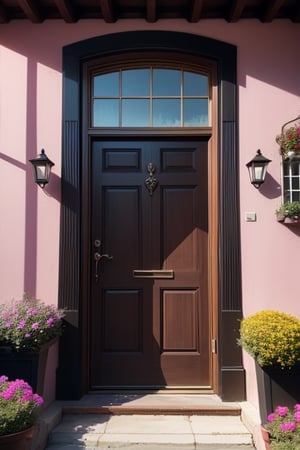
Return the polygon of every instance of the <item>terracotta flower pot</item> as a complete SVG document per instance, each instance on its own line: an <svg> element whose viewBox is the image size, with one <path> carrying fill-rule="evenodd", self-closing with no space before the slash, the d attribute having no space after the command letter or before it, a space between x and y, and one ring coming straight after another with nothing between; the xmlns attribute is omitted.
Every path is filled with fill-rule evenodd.
<svg viewBox="0 0 300 450"><path fill-rule="evenodd" d="M31 446L31 443L33 435L34 427L31 427L31 428L15 433L7 435L1 436L0 437L0 450L30 450Z"/></svg>
<svg viewBox="0 0 300 450"><path fill-rule="evenodd" d="M265 449L267 450L271 450L270 435L269 433L265 428L261 427L261 431L262 435L265 445Z"/></svg>

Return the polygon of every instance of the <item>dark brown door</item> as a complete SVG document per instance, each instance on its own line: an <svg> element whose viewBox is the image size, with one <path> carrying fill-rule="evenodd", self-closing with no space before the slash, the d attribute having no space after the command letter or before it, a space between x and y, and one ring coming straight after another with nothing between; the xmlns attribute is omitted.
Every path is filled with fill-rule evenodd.
<svg viewBox="0 0 300 450"><path fill-rule="evenodd" d="M209 341L208 250L207 140L192 141L176 139L175 141L95 141L92 148L92 243L90 325L90 389L117 387L151 388L192 386L209 388L211 384L211 371Z"/></svg>

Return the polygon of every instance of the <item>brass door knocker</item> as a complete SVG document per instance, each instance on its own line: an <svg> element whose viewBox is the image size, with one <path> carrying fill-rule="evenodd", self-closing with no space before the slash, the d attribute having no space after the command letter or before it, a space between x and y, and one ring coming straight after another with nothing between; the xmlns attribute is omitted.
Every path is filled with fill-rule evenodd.
<svg viewBox="0 0 300 450"><path fill-rule="evenodd" d="M154 174L156 170L156 168L154 164L150 162L147 167L147 170L149 174L149 177L145 180L145 184L149 192L149 194L151 197L153 193L157 187L158 183L158 182L154 176Z"/></svg>

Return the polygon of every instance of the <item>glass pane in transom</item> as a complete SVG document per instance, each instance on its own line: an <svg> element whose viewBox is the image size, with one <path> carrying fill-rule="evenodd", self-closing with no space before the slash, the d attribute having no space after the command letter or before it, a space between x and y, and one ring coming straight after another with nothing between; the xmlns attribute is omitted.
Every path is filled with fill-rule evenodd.
<svg viewBox="0 0 300 450"><path fill-rule="evenodd" d="M208 77L204 75L194 73L190 72L184 72L183 83L183 95L186 96L208 96Z"/></svg>
<svg viewBox="0 0 300 450"><path fill-rule="evenodd" d="M167 69L153 69L153 93L152 91L153 96L181 96L181 71L177 70Z"/></svg>
<svg viewBox="0 0 300 450"><path fill-rule="evenodd" d="M126 127L150 127L150 99L122 99L122 121L121 126Z"/></svg>
<svg viewBox="0 0 300 450"><path fill-rule="evenodd" d="M186 127L191 127L208 126L208 99L184 99L183 104L184 106L183 111L183 125Z"/></svg>
<svg viewBox="0 0 300 450"><path fill-rule="evenodd" d="M153 99L153 127L181 127L181 113L180 108L181 102L177 99Z"/></svg>
<svg viewBox="0 0 300 450"><path fill-rule="evenodd" d="M125 97L132 96L136 97L141 96L148 96L149 98L150 92L150 69L134 69L132 70L124 70L122 73L122 96Z"/></svg>
<svg viewBox="0 0 300 450"><path fill-rule="evenodd" d="M92 126L97 127L119 127L119 99L95 99L94 102L93 115Z"/></svg>
<svg viewBox="0 0 300 450"><path fill-rule="evenodd" d="M119 97L119 72L107 73L109 74L98 75L94 77L93 90L93 97Z"/></svg>

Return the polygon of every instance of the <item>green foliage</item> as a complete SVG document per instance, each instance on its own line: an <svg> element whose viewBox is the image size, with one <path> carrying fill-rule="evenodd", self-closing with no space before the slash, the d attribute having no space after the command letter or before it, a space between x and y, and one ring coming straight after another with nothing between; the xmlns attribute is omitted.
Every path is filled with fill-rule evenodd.
<svg viewBox="0 0 300 450"><path fill-rule="evenodd" d="M11 346L16 350L37 351L46 343L55 337L60 335L62 331L64 312L56 308L52 305L46 305L39 300L31 297L25 294L22 300L15 301L10 305L0 305L0 340L3 344Z"/></svg>
<svg viewBox="0 0 300 450"><path fill-rule="evenodd" d="M237 343L242 346L258 363L261 367L272 366L278 366L282 368L289 368L300 364L300 320L293 316L282 312L270 310L264 310L256 313L241 321L240 330L240 337Z"/></svg>
<svg viewBox="0 0 300 450"><path fill-rule="evenodd" d="M276 214L277 216L295 218L300 218L300 202L296 201L292 202L287 201L289 202L286 202L282 205L276 210Z"/></svg>
<svg viewBox="0 0 300 450"><path fill-rule="evenodd" d="M0 436L6 435L25 430L33 426L37 419L40 405L43 403L43 399L38 395L33 393L31 388L28 383L23 380L18 380L9 381L7 377L3 375L4 376L0 376Z"/></svg>

